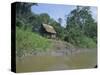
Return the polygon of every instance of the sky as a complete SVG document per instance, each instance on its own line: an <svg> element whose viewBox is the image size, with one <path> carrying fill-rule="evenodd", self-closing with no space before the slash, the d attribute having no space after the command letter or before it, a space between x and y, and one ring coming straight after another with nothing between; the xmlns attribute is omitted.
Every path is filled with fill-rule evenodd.
<svg viewBox="0 0 100 75"><path fill-rule="evenodd" d="M70 12L71 11L77 7L73 5L68 5L54 4L46 4L40 3L36 6L32 6L31 8L32 12L36 13L37 14L45 13L49 14L50 17L57 21L58 21L58 18L62 18L62 26L65 27L66 22L65 21L66 17L65 19L65 15L68 15ZM93 18L97 21L97 8L95 7L91 7L91 9L90 9L92 13Z"/></svg>

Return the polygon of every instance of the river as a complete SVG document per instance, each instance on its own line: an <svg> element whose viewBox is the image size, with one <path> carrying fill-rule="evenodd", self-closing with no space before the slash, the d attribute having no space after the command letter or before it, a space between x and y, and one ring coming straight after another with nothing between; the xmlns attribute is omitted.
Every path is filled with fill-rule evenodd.
<svg viewBox="0 0 100 75"><path fill-rule="evenodd" d="M26 56L20 59L16 59L16 72L31 72L44 71L48 71L61 70L65 70L78 69L93 68L97 63L97 50L95 49L91 49L93 50L88 50L84 51L86 50L80 52L80 53L68 55L63 55L59 56L55 55L56 56L50 55L38 55L30 56Z"/></svg>

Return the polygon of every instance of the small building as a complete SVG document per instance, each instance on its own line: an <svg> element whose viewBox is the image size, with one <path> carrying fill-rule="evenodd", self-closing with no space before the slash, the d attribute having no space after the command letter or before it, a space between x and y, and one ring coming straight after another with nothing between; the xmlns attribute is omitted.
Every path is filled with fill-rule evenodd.
<svg viewBox="0 0 100 75"><path fill-rule="evenodd" d="M39 29L42 31L40 31L43 36L50 38L56 38L56 32L54 28L50 25L46 24L41 24L41 28Z"/></svg>

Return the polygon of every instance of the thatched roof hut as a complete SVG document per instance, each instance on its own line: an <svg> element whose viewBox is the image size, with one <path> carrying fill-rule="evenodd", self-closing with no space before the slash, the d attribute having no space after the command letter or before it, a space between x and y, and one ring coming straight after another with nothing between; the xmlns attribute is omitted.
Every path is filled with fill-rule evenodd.
<svg viewBox="0 0 100 75"><path fill-rule="evenodd" d="M43 24L42 24L45 29L47 32L56 34L56 32L52 26L51 25Z"/></svg>
<svg viewBox="0 0 100 75"><path fill-rule="evenodd" d="M55 38L56 36L56 32L54 28L50 25L46 24L42 24L41 26L42 34L45 35L50 36L48 37Z"/></svg>

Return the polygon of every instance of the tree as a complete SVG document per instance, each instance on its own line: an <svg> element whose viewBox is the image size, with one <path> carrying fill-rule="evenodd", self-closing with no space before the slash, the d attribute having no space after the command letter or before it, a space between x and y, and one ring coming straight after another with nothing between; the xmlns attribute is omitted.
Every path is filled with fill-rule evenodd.
<svg viewBox="0 0 100 75"><path fill-rule="evenodd" d="M24 27L22 28L27 29L27 27L32 26L32 19L35 20L31 17L34 16L31 11L31 6L36 5L38 4L36 3L29 3L17 2L16 5L16 25L19 27Z"/></svg>
<svg viewBox="0 0 100 75"><path fill-rule="evenodd" d="M88 18L92 16L90 11L90 7L85 6L87 7L77 6L76 9L72 10L70 14L69 14L66 22L67 24L67 28L69 25L71 26L75 25L73 26L77 25L82 29L84 26L86 20L88 20Z"/></svg>
<svg viewBox="0 0 100 75"><path fill-rule="evenodd" d="M38 4L36 3L27 3L21 2L17 2L16 5L16 13L17 11L16 15L18 16L22 16L23 15L24 16L28 14L29 13L31 13L31 6L36 5Z"/></svg>
<svg viewBox="0 0 100 75"><path fill-rule="evenodd" d="M81 39L82 37L82 36L87 38L91 38L93 41L93 39L96 40L97 34L97 27L96 23L92 17L90 9L90 7L86 6L87 7L83 6L77 6L76 9L72 10L67 17L66 22L66 28L67 32L65 38L65 40L73 44L78 45L81 43L79 42L83 43L81 41L85 39Z"/></svg>
<svg viewBox="0 0 100 75"><path fill-rule="evenodd" d="M40 13L40 18L42 23L44 23L49 24L50 16L46 13L42 13L41 15Z"/></svg>
<svg viewBox="0 0 100 75"><path fill-rule="evenodd" d="M62 18L58 18L58 21L61 26L62 23Z"/></svg>

